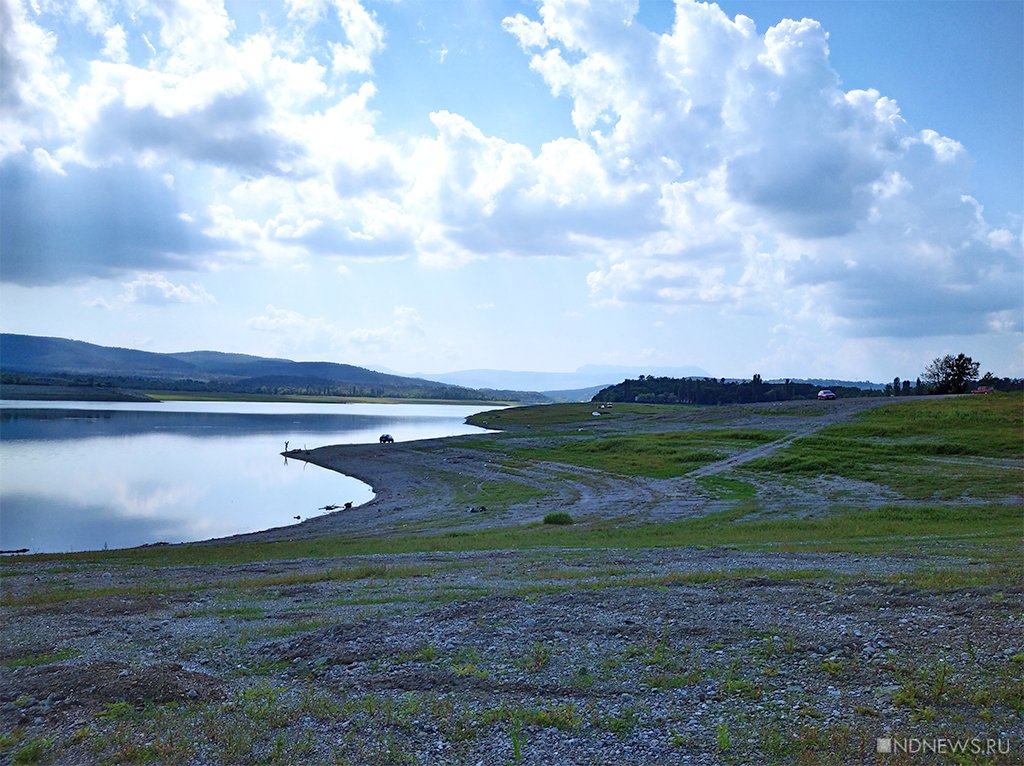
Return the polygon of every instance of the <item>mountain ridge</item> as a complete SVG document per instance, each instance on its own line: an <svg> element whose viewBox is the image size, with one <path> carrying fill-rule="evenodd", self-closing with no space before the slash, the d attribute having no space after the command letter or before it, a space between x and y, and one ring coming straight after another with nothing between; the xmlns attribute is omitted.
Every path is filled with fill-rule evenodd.
<svg viewBox="0 0 1024 766"><path fill-rule="evenodd" d="M238 393L283 395L288 394L470 400L540 402L549 400L536 392L473 388L420 378L385 373L353 365L331 362L302 362L280 358L204 350L200 351L163 353L100 345L67 338L0 333L0 370L6 383L26 383L37 377L55 376L59 382L86 378L95 384L130 389L162 389L180 391L220 391Z"/></svg>

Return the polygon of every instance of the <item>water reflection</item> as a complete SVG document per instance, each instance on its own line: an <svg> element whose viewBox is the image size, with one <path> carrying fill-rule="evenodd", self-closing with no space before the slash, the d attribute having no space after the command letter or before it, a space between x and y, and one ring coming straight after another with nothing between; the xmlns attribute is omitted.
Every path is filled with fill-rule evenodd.
<svg viewBox="0 0 1024 766"><path fill-rule="evenodd" d="M324 505L360 504L372 498L371 489L357 480L279 456L287 440L294 449L333 443L373 442L385 430L401 441L477 431L462 421L479 408L400 405L345 406L343 414L328 406L266 404L176 403L173 407L79 403L61 406L4 402L0 411L0 549L30 548L33 552L82 550L203 539L280 526L319 514Z"/></svg>

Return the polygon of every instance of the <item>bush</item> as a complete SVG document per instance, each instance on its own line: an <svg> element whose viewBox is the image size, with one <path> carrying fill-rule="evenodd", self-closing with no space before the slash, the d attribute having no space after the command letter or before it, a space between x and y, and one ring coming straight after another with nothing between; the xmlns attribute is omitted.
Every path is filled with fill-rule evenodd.
<svg viewBox="0 0 1024 766"><path fill-rule="evenodd" d="M570 514L566 512L556 512L547 514L544 518L543 523L548 524L563 525L572 524L573 520Z"/></svg>

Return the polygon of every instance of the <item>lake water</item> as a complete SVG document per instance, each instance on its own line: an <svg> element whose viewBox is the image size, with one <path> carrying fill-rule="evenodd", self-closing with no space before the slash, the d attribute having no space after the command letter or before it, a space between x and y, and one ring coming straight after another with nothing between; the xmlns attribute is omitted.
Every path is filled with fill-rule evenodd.
<svg viewBox="0 0 1024 766"><path fill-rule="evenodd" d="M294 524L296 515L305 518L320 514L319 506L363 503L374 497L369 487L356 479L281 456L286 440L291 448L312 448L329 444L376 442L382 433L391 433L398 442L483 431L463 423L466 417L487 408L456 405L179 402L143 403L1 401L0 406L0 550L28 548L33 552L60 552L127 547L148 543L193 541Z"/></svg>

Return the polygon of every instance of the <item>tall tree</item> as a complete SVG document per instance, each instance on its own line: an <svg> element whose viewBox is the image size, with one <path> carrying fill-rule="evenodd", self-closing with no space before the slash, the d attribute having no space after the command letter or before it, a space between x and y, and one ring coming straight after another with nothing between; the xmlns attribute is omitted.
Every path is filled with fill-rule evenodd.
<svg viewBox="0 0 1024 766"><path fill-rule="evenodd" d="M961 353L954 357L948 354L943 357L934 359L926 368L922 377L932 393L940 394L953 393L965 393L970 383L977 379L981 363L974 362L970 357Z"/></svg>

